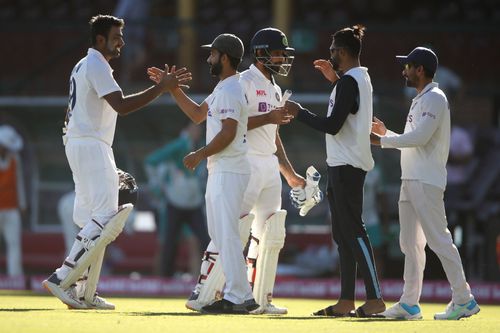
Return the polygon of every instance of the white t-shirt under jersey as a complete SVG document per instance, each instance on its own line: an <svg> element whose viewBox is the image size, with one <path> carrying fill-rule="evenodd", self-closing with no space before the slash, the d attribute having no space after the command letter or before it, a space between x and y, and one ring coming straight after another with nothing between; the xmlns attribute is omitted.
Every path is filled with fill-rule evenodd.
<svg viewBox="0 0 500 333"><path fill-rule="evenodd" d="M248 99L248 117L259 116L267 113L276 108L281 106L282 96L281 88L273 81L267 79L261 71L252 64L249 69L241 73L240 82ZM277 128L277 124L267 124L248 131L247 135L249 147L248 154L265 155L270 155L275 153L277 149L275 141Z"/></svg>
<svg viewBox="0 0 500 333"><path fill-rule="evenodd" d="M431 82L413 99L407 119L403 135L389 131L381 139L382 148L401 148L401 169L402 173L401 180L417 180L427 184L436 186L444 190L446 186L446 163L448 158L450 142L450 112L448 102L445 95L436 82Z"/></svg>
<svg viewBox="0 0 500 333"><path fill-rule="evenodd" d="M247 108L247 101L239 81L240 75L236 74L219 82L212 93L205 100L208 106L208 111L206 125L207 129L206 134L206 144L210 143L213 139L222 129L222 120L229 118L236 120L238 123L236 136L232 142L224 149L220 152L209 157L208 156L207 167L209 174L220 172L229 172L241 174L250 174L250 169L246 155L248 150L246 137L248 117Z"/></svg>
<svg viewBox="0 0 500 333"><path fill-rule="evenodd" d="M121 89L113 77L113 71L109 64L101 53L93 48L89 48L87 56L80 60L73 69L70 79L69 120L66 136L67 138L86 137L92 137L105 142L111 146L113 141L116 125L117 113L102 96L106 95L116 91L121 91Z"/></svg>
<svg viewBox="0 0 500 333"><path fill-rule="evenodd" d="M356 67L351 69L344 74L351 76L355 79L358 86L359 94L359 106L358 111L354 114L350 113L347 117L342 127L336 135L326 134L327 160L328 166L333 167L343 165L349 165L367 171L371 170L374 165L370 144L370 137L372 118L373 113L372 108L372 94L373 90L367 68L363 67ZM328 112L329 117L334 107L337 86L332 91L330 98Z"/></svg>

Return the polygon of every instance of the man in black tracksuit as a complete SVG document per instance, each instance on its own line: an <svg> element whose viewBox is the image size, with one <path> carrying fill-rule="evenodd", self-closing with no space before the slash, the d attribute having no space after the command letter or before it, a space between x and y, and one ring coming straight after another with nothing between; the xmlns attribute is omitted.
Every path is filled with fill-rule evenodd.
<svg viewBox="0 0 500 333"><path fill-rule="evenodd" d="M373 168L374 164L370 147L370 138L372 115L372 85L366 68L360 66L359 58L364 27L359 25L343 29L334 34L330 50L331 60L317 60L313 63L334 86L329 102L327 117L320 117L301 107L297 102L287 102L288 111L300 121L317 130L326 133L326 141L328 172L328 181L327 194L332 217L332 230L333 238L338 246L340 261L341 293L339 302L313 313L318 316L343 317L355 314L360 318L385 311L385 305L381 295L371 244L361 217L363 201L363 188L366 172ZM365 284L367 301L355 311L355 284L357 268L359 268ZM337 75L336 70L344 73L340 79Z"/></svg>

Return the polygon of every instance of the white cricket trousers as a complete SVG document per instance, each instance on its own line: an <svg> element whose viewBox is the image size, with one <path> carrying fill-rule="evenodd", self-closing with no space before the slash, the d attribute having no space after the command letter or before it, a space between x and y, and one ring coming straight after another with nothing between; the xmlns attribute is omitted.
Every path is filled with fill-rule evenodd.
<svg viewBox="0 0 500 333"><path fill-rule="evenodd" d="M112 148L102 141L92 138L69 138L65 148L68 161L72 172L75 185L75 199L73 217L75 222L78 226L83 227L93 219L101 224L105 224L118 210L118 194L119 178L117 172Z"/></svg>
<svg viewBox="0 0 500 333"><path fill-rule="evenodd" d="M239 216L244 216L252 212L255 216L251 229L252 236L260 240L263 234L266 220L281 208L281 198L282 184L277 156L273 154L269 155L259 155L249 154L247 155L251 168L251 174L250 181L244 195L242 210ZM254 259L258 257L258 245L256 241L252 239L247 256Z"/></svg>
<svg viewBox="0 0 500 333"><path fill-rule="evenodd" d="M224 298L229 301L236 304L241 304L246 300L253 298L251 289L247 279L245 259L243 255L241 242L239 232L239 219L244 193L249 181L250 174L239 174L227 172L211 173L208 177L205 197L206 201L207 221L208 232L213 243L218 250L219 254L219 259L226 279L226 283L224 291Z"/></svg>
<svg viewBox="0 0 500 333"><path fill-rule="evenodd" d="M22 261L21 238L22 234L21 219L20 214L18 209L15 208L11 209L6 209L0 210L0 234L3 234L6 245L7 259L7 275L12 277L23 275Z"/></svg>
<svg viewBox="0 0 500 333"><path fill-rule="evenodd" d="M405 256L404 275L404 287L400 302L412 305L418 304L421 294L423 282L423 275L426 261L425 250L426 243L434 251L440 260L452 290L452 301L458 304L464 304L473 299L469 285L466 281L461 259L458 251L453 242L451 234L447 226L443 197L444 191L438 187L413 180L402 180L399 203L400 231L400 247Z"/></svg>

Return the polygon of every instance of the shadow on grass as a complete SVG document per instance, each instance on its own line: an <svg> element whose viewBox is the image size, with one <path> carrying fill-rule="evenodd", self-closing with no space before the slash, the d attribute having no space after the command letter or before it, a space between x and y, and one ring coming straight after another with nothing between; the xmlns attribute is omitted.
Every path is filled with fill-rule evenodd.
<svg viewBox="0 0 500 333"><path fill-rule="evenodd" d="M0 312L22 312L47 311L54 311L54 309L40 308L0 308Z"/></svg>
<svg viewBox="0 0 500 333"><path fill-rule="evenodd" d="M128 313L123 313L124 315L135 316L172 316L177 317L177 316L181 317L184 316L188 317L199 316L203 315L203 314L195 312L185 313L187 312L126 312Z"/></svg>

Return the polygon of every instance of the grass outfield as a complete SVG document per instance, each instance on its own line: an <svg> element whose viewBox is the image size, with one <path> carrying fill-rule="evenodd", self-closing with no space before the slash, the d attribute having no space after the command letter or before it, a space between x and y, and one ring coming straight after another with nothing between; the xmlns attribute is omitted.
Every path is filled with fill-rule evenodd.
<svg viewBox="0 0 500 333"><path fill-rule="evenodd" d="M289 314L284 316L228 315L200 315L184 308L184 299L134 298L109 298L117 307L116 311L69 310L54 297L34 295L26 292L2 291L0 295L0 332L11 333L31 332L44 333L69 332L74 333L80 332L89 333L93 332L168 333L182 332L189 333L229 332L234 333L247 332L258 333L262 332L279 333L305 332L309 333L326 332L341 333L370 332L398 333L413 332L423 333L498 332L500 327L500 306L481 305L481 311L478 315L458 321L433 321L433 313L444 310L445 304L422 304L422 308L424 319L419 321L395 321L383 319L362 319L354 318L338 319L311 317L310 313L329 304L329 300L291 299L276 299L275 303L289 308Z"/></svg>

